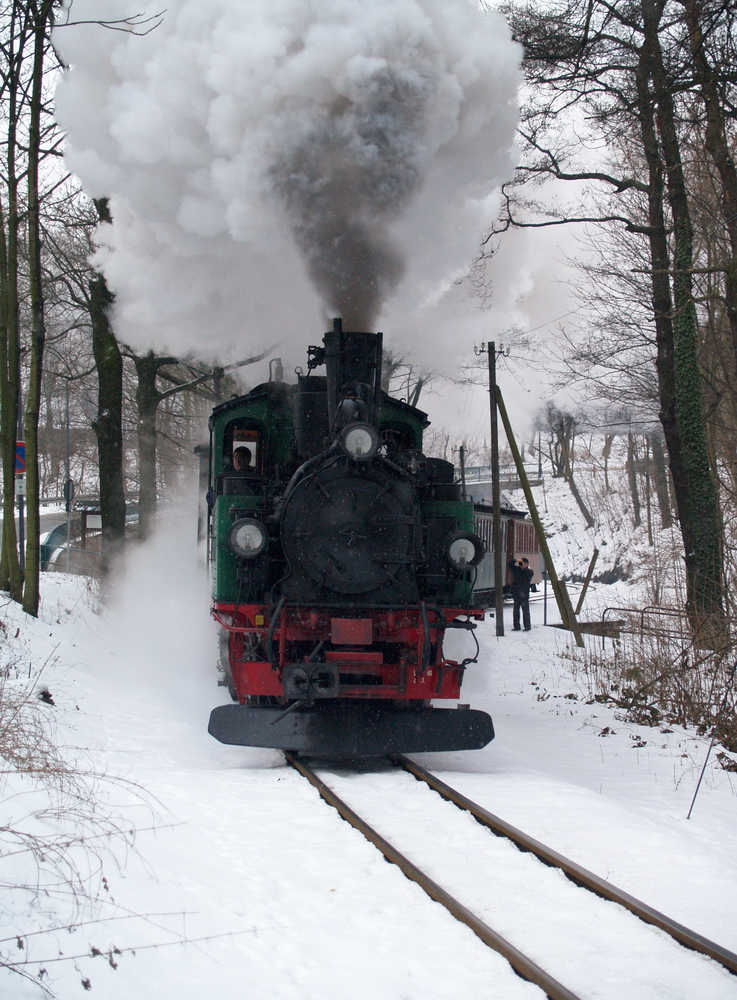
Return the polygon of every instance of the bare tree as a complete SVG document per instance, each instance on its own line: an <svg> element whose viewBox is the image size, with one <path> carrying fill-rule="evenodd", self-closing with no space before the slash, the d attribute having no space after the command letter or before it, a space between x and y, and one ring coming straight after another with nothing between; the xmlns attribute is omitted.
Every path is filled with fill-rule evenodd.
<svg viewBox="0 0 737 1000"><path fill-rule="evenodd" d="M439 374L424 366L414 364L404 356L386 348L383 354L381 388L395 397L403 397L411 406L417 406L423 388L437 380Z"/></svg>
<svg viewBox="0 0 737 1000"><path fill-rule="evenodd" d="M573 460L577 423L573 415L557 408L552 402L548 402L544 412L544 424L548 433L549 449L549 457L554 470L554 475L559 475L566 481L588 528L594 527L595 522L584 500L576 483L573 470Z"/></svg>
<svg viewBox="0 0 737 1000"><path fill-rule="evenodd" d="M113 331L110 314L113 297L102 274L96 274L89 282L89 308L93 349L98 379L98 396L97 415L92 425L98 442L100 507L102 529L100 567L102 576L106 576L124 544L126 520L125 490L123 472L123 360L120 348ZM111 219L106 198L94 202L101 223L110 223Z"/></svg>
<svg viewBox="0 0 737 1000"><path fill-rule="evenodd" d="M695 630L722 616L721 520L708 444L698 352L699 334L693 280L695 268L693 219L683 156L683 94L693 93L692 54L686 47L683 8L671 0L639 0L625 8L594 0L508 9L515 36L523 43L531 99L524 113L522 131L527 159L506 195L505 217L497 233L513 225L543 226L582 222L614 224L639 237L647 251L647 271L659 412L667 447L687 568L687 603ZM606 210L588 201L569 207L548 209L520 196L521 185L544 178L573 182L609 192ZM558 116L563 114L593 141L630 154L619 156L617 164L584 162L577 156L586 143L572 143ZM721 8L714 8L721 28L725 25Z"/></svg>
<svg viewBox="0 0 737 1000"><path fill-rule="evenodd" d="M41 200L43 196L39 180L39 168L43 155L42 142L54 146L59 140L58 132L50 116L44 92L46 77L49 70L50 36L56 4L53 0L40 0L25 5L29 18L29 31L32 37L28 151L27 156L29 290L31 321L28 388L24 422L27 469L27 507L28 513L23 608L29 615L37 616L40 597L40 537L38 432L41 403L42 369L46 335L41 238Z"/></svg>

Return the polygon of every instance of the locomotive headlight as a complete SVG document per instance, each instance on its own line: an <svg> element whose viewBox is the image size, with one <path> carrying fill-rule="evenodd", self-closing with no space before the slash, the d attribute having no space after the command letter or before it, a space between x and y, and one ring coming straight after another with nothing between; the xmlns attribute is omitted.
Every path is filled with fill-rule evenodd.
<svg viewBox="0 0 737 1000"><path fill-rule="evenodd" d="M344 450L349 457L356 461L366 461L376 456L380 443L378 433L370 424L362 423L353 423L344 428L341 435L341 443Z"/></svg>
<svg viewBox="0 0 737 1000"><path fill-rule="evenodd" d="M448 539L446 553L449 562L457 571L465 571L477 566L481 561L485 553L485 547L483 541L476 535L470 532L457 532Z"/></svg>
<svg viewBox="0 0 737 1000"><path fill-rule="evenodd" d="M228 534L228 540L231 548L235 555L243 559L252 559L260 555L266 547L268 542L268 533L266 528L260 521L249 518L243 518L234 522Z"/></svg>

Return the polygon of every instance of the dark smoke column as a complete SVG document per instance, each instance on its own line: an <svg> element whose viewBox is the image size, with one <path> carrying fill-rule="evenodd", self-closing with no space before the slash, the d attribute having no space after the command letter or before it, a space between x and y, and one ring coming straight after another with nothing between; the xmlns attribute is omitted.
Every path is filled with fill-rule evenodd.
<svg viewBox="0 0 737 1000"><path fill-rule="evenodd" d="M285 206L298 245L304 257L308 272L330 312L342 315L346 329L373 330L381 307L405 273L403 257L390 241L386 224L399 215L420 185L424 107L433 90L432 82L418 74L398 74L385 66L364 84L356 98L336 105L284 159L270 170L273 187Z"/></svg>

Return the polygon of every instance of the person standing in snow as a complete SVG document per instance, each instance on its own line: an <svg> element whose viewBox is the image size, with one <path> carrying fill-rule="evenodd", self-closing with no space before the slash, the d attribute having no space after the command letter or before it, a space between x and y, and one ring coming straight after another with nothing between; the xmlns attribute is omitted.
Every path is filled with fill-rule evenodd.
<svg viewBox="0 0 737 1000"><path fill-rule="evenodd" d="M534 574L529 565L529 560L523 557L520 561L512 559L508 564L513 576L511 591L513 598L513 631L520 631L520 609L522 612L522 617L525 631L529 631L531 627L530 621L529 602L530 585Z"/></svg>

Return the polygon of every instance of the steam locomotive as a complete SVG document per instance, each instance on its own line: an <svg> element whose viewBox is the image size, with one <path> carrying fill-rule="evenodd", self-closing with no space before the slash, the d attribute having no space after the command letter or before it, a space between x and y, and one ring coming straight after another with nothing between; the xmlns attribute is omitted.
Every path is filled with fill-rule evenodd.
<svg viewBox="0 0 737 1000"><path fill-rule="evenodd" d="M308 347L307 374L298 369L296 386L277 378L214 408L210 419L208 553L212 576L213 614L221 629L221 670L234 702L214 708L208 732L223 743L280 748L320 755L355 755L482 748L495 736L490 716L465 706L438 708L433 701L459 699L464 672L477 655L458 660L445 658L442 645L448 628L473 632L491 602L474 597L474 586L486 549L474 526L474 502L462 499L451 463L422 454L422 434L428 423L425 412L381 390L382 334L345 332L339 319L319 347Z"/></svg>

